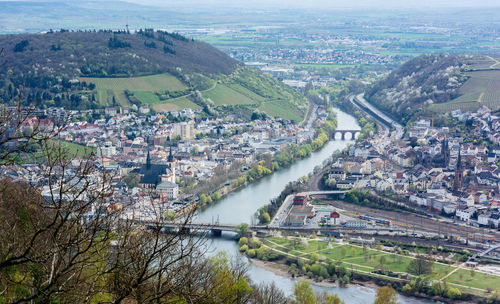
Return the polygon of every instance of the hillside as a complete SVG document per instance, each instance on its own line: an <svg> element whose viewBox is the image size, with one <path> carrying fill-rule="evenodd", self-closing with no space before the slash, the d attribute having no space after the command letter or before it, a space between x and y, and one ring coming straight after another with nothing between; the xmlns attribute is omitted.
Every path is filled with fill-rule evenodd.
<svg viewBox="0 0 500 304"><path fill-rule="evenodd" d="M301 121L307 110L307 102L301 94L270 77L247 67L206 43L189 39L178 34L148 29L135 33L103 31L70 32L65 30L40 34L0 35L0 47L4 48L5 63L0 68L0 95L5 103L11 103L19 98L26 104L41 106L62 106L69 109L85 109L119 105L126 106L147 104L157 111L178 110L184 108L211 108L217 112L232 113L232 107L238 107L238 112L251 114L255 111L262 111L269 115L297 121Z"/></svg>
<svg viewBox="0 0 500 304"><path fill-rule="evenodd" d="M381 108L402 122L406 122L418 113L425 115L433 115L433 113L443 113L458 109L465 111L474 110L484 105L494 110L500 109L500 62L493 57L480 55L423 55L409 61L373 85L366 95L367 99Z"/></svg>

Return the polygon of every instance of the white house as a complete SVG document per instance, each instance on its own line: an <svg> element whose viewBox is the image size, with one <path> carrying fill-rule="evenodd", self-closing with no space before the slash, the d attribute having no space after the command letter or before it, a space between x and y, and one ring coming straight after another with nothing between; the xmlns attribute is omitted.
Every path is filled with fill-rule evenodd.
<svg viewBox="0 0 500 304"><path fill-rule="evenodd" d="M471 207L463 208L465 207L460 207L456 209L456 217L457 217L462 221L468 222L472 217L475 211L476 213L476 208Z"/></svg>

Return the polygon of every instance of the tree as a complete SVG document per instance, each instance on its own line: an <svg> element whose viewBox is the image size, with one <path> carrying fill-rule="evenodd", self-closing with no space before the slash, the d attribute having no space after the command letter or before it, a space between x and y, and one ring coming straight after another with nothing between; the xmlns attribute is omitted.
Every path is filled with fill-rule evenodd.
<svg viewBox="0 0 500 304"><path fill-rule="evenodd" d="M270 216L268 212L264 212L259 216L259 220L261 224L268 224L271 220Z"/></svg>
<svg viewBox="0 0 500 304"><path fill-rule="evenodd" d="M432 273L432 269L433 261L425 257L426 256L419 255L414 259L410 262L407 268L407 272L415 275L418 276Z"/></svg>
<svg viewBox="0 0 500 304"><path fill-rule="evenodd" d="M399 304L398 299L398 295L396 291L390 286L392 285L388 285L379 289L377 292L376 298L374 304Z"/></svg>
<svg viewBox="0 0 500 304"><path fill-rule="evenodd" d="M238 225L237 225L234 230L239 236L244 236L248 233L250 228L248 224L246 223L242 223Z"/></svg>
<svg viewBox="0 0 500 304"><path fill-rule="evenodd" d="M383 269L384 267L385 261L386 263L386 258L385 256L381 256L379 260L380 264L380 268Z"/></svg>
<svg viewBox="0 0 500 304"><path fill-rule="evenodd" d="M207 198L206 194L202 193L200 196L200 200L199 201L201 205L203 205L207 203Z"/></svg>
<svg viewBox="0 0 500 304"><path fill-rule="evenodd" d="M450 287L449 287L446 292L446 296L451 299L459 299L462 295L459 289L458 288Z"/></svg>
<svg viewBox="0 0 500 304"><path fill-rule="evenodd" d="M94 166L94 157L91 153L77 157L63 145L52 140L55 132L36 126L28 133L22 133L22 118L10 112L0 117L0 166L10 165L12 171L17 169L16 163L25 159L38 162L33 169L42 181L48 180L46 190L42 194L36 184L15 181L5 176L0 177L0 269L1 303L121 303L125 302L142 303L249 303L257 289L253 287L247 277L246 264L219 256L213 259L204 258L202 250L203 238L197 237L186 229L197 209L173 217L164 217L169 210L161 204L151 204L150 209L152 215L147 228L138 225L128 212L134 203L123 198L117 203L114 195L115 177L113 173ZM40 158L36 158L26 152L26 143L38 145ZM172 233L165 234L163 228L167 221L172 221L176 228Z"/></svg>
<svg viewBox="0 0 500 304"><path fill-rule="evenodd" d="M313 290L309 283L305 281L300 281L294 284L294 303L299 304L316 304L316 301Z"/></svg>
<svg viewBox="0 0 500 304"><path fill-rule="evenodd" d="M127 175L122 179L129 188L133 188L138 186L138 177L137 173L131 173Z"/></svg>

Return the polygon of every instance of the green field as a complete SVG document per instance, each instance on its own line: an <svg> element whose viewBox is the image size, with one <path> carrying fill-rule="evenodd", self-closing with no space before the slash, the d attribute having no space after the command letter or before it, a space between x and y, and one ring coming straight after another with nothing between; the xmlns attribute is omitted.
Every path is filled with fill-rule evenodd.
<svg viewBox="0 0 500 304"><path fill-rule="evenodd" d="M370 272L375 270L381 266L381 257L384 256L383 267L396 273L406 273L408 265L414 258L413 256L399 255L368 247L364 249L360 246L347 244L331 244L330 247L326 241L312 240L307 240L307 245L299 240L293 241L292 240L278 237L272 237L264 240L264 244L272 249L305 259L309 259L312 253L316 253L320 255L324 261L342 261L348 268L365 272ZM466 269L460 269L456 270L457 265L448 265L440 263L434 263L432 267L432 273L428 277L434 280L441 280L453 271L457 270L444 280L450 283L465 286L469 288L479 288L484 292L488 288L500 291L500 276L491 275L475 271L473 276L471 276L471 271Z"/></svg>
<svg viewBox="0 0 500 304"><path fill-rule="evenodd" d="M149 104L161 103L161 101L155 96L157 100L152 97L153 92L162 91L177 91L184 90L188 87L175 77L169 74L159 74L150 76L125 78L81 78L79 81L96 84L97 96L101 105L112 105L113 97L121 106L129 106L130 104L123 91L127 90L133 92L136 97L144 103ZM138 93L141 97L137 96Z"/></svg>
<svg viewBox="0 0 500 304"><path fill-rule="evenodd" d="M302 112L292 104L286 101L279 100L275 101L271 101L262 103L258 108L265 113L270 116L276 116L284 118L284 119L293 120L296 122L299 122L303 120Z"/></svg>
<svg viewBox="0 0 500 304"><path fill-rule="evenodd" d="M255 93L251 92L240 86L241 90L247 90L246 94L244 94L239 89L238 91L228 86L219 84L212 90L203 93L203 96L212 100L216 106L227 105L243 105L254 104L260 101L252 98L250 94L256 95Z"/></svg>
<svg viewBox="0 0 500 304"><path fill-rule="evenodd" d="M500 291L500 281L499 277L483 273L477 272L473 272L470 270L463 269L459 269L447 278L447 281L451 283L456 284L482 289L486 289L490 288L494 290Z"/></svg>
<svg viewBox="0 0 500 304"><path fill-rule="evenodd" d="M124 78L81 78L80 81L90 82L94 83L98 89L110 89L116 91L122 91L126 90L133 91L162 91L166 90L175 91L183 90L187 88L184 84L175 77L169 74L159 74L156 75L140 77Z"/></svg>
<svg viewBox="0 0 500 304"><path fill-rule="evenodd" d="M91 155L91 153L95 153L95 148L91 147L84 146L79 144L65 141L61 140L51 140L46 143L51 150L56 151L60 148L62 153L68 154L65 156L72 157L87 157Z"/></svg>

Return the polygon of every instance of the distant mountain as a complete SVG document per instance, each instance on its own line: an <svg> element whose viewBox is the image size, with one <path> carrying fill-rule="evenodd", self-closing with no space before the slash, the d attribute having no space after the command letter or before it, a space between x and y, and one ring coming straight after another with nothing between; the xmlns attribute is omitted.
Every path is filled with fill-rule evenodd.
<svg viewBox="0 0 500 304"><path fill-rule="evenodd" d="M254 112L262 112L267 114L297 121L302 120L307 110L307 102L301 94L269 76L249 68L206 43L190 39L176 33L148 29L132 33L125 31L82 31L74 32L65 30L40 34L0 35L0 48L4 48L3 63L0 67L0 97L6 103L12 103L20 98L23 103L39 106L61 106L71 109L83 109L122 105L127 106L149 104L157 111L177 110L188 107L213 109L228 114L238 113L248 117Z"/></svg>

